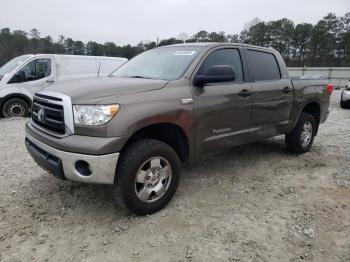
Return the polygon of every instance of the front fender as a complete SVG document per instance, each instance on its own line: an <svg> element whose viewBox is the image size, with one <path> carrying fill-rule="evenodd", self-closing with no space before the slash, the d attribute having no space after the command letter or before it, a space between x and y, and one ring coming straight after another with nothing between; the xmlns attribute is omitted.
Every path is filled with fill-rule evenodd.
<svg viewBox="0 0 350 262"><path fill-rule="evenodd" d="M157 124L172 124L178 126L185 134L189 142L190 147L193 148L195 123L193 113L193 104L182 104L181 99L186 98L193 98L188 85L183 85L170 87L121 97L112 101L104 101L105 104L116 103L120 104L120 110L114 119L106 125L106 136L110 137L121 136L126 136L131 137L140 130L146 127Z"/></svg>

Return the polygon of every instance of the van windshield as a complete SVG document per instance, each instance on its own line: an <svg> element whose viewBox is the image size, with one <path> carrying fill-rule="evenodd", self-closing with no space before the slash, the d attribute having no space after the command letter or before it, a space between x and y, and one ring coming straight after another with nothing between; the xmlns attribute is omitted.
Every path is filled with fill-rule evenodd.
<svg viewBox="0 0 350 262"><path fill-rule="evenodd" d="M193 61L204 48L201 46L174 46L170 47L165 47L153 49L145 52L135 57L112 73L110 76L138 78L144 78L166 80L174 80L178 79L182 76Z"/></svg>
<svg viewBox="0 0 350 262"><path fill-rule="evenodd" d="M14 58L5 64L0 68L0 81L4 75L10 72L20 65L32 56L30 55L25 55Z"/></svg>

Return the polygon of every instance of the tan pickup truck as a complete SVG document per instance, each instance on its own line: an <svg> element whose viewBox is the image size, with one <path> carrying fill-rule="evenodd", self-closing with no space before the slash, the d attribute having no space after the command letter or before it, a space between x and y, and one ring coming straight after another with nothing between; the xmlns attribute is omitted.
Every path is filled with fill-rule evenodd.
<svg viewBox="0 0 350 262"><path fill-rule="evenodd" d="M230 43L196 43L167 46L147 51L132 59L106 78L79 80L53 85L44 91L36 93L33 99L32 118L26 125L26 147L37 163L56 177L86 183L114 184L115 197L136 214L144 215L158 211L171 200L179 184L181 163L199 159L201 155L275 136L285 134L287 150L298 154L307 152L311 147L320 123L325 121L329 112L329 101L333 88L323 80L309 80L291 81L281 55L274 49Z"/></svg>

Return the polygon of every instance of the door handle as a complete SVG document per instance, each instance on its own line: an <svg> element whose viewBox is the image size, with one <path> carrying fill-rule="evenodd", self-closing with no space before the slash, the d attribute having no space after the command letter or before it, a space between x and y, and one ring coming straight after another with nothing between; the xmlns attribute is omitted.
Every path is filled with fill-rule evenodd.
<svg viewBox="0 0 350 262"><path fill-rule="evenodd" d="M243 90L239 92L239 96L243 98L246 98L252 95L252 92L248 91L250 90L244 89Z"/></svg>
<svg viewBox="0 0 350 262"><path fill-rule="evenodd" d="M287 85L283 90L283 92L287 94L292 91Z"/></svg>
<svg viewBox="0 0 350 262"><path fill-rule="evenodd" d="M48 80L45 82L50 83L54 83L56 81L52 80Z"/></svg>

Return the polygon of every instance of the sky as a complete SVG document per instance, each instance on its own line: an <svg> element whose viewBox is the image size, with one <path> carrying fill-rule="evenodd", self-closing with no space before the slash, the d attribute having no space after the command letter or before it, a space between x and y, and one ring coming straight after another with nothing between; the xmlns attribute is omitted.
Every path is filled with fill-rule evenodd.
<svg viewBox="0 0 350 262"><path fill-rule="evenodd" d="M288 18L297 23L305 22L314 24L329 12L334 12L337 16L341 16L350 11L350 0L242 0L238 1L234 0L94 0L1 0L0 28L8 27L12 30L24 30L29 32L33 28L37 28L41 33L42 37L49 35L56 41L59 34L86 42L90 40L101 43L112 41L119 45L129 44L136 44L141 41L156 41L158 36L161 39L175 37L184 32L190 36L201 30L212 31L222 31L232 34L240 33L246 23L257 17L264 21Z"/></svg>

